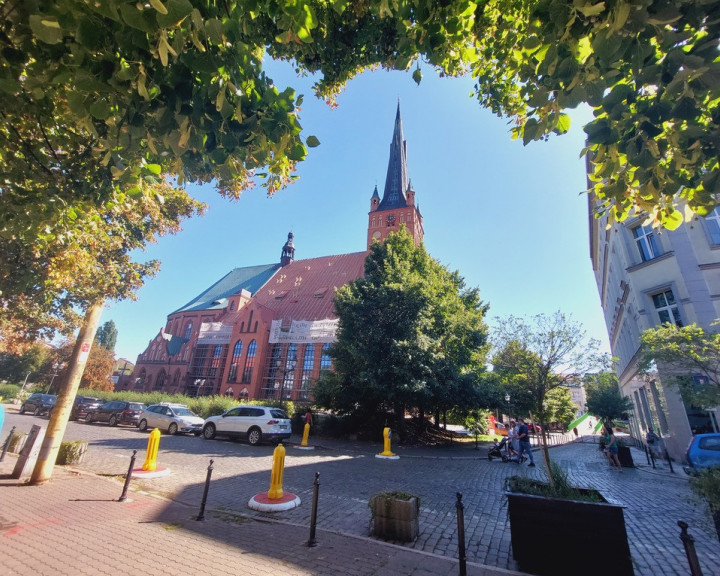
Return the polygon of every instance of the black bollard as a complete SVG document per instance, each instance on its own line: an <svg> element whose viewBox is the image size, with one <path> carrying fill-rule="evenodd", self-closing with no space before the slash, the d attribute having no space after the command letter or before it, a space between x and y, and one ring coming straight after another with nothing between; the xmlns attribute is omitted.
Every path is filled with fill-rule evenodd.
<svg viewBox="0 0 720 576"><path fill-rule="evenodd" d="M14 425L11 430L3 447L2 452L0 455L0 461L1 463L4 459L6 454L9 448L9 445L16 427Z"/></svg>
<svg viewBox="0 0 720 576"><path fill-rule="evenodd" d="M207 472L206 480L203 494L201 504L199 515L197 516L196 520L200 521L204 521L205 517L205 509L209 488L211 478L213 469L213 464L214 460L211 459L208 467Z"/></svg>
<svg viewBox="0 0 720 576"><path fill-rule="evenodd" d="M309 547L314 547L318 544L315 537L316 529L317 512L319 489L319 477L320 473L316 471L313 489L313 498L311 514L310 529L310 535L306 545Z"/></svg>
<svg viewBox="0 0 720 576"><path fill-rule="evenodd" d="M465 541L464 518L464 507L462 503L462 494L458 492L456 495L457 497L456 507L457 511L458 537L459 572L460 576L466 576L466 558Z"/></svg>
<svg viewBox="0 0 720 576"><path fill-rule="evenodd" d="M665 448L665 456L668 463L669 467L671 473L674 473L674 471L671 458L670 458L669 454Z"/></svg>
<svg viewBox="0 0 720 576"><path fill-rule="evenodd" d="M125 501L127 498L127 493L132 474L134 467L136 456L137 450L134 450L130 460L130 462L128 470L121 495L118 501L121 502Z"/></svg>
<svg viewBox="0 0 720 576"><path fill-rule="evenodd" d="M678 526L681 528L681 533L680 538L684 545L691 572L691 576L703 576L703 575L695 549L694 544L694 538L687 532L688 524L683 521L677 521Z"/></svg>

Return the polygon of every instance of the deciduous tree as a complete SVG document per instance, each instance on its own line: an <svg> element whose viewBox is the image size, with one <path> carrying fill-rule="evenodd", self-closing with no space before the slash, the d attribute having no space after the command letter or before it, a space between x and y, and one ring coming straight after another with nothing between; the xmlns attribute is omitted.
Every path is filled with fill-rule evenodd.
<svg viewBox="0 0 720 576"><path fill-rule="evenodd" d="M611 372L602 372L595 374L589 374L585 376L585 385L587 396L587 411L609 424L616 419L622 418L627 412L633 408L632 401L627 397L621 395L616 374Z"/></svg>
<svg viewBox="0 0 720 576"><path fill-rule="evenodd" d="M108 321L99 328L96 334L96 340L105 350L114 351L118 333L114 321Z"/></svg>

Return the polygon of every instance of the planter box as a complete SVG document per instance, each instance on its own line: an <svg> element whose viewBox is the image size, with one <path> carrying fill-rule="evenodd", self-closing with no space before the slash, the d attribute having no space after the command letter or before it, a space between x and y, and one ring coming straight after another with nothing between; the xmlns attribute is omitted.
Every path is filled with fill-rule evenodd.
<svg viewBox="0 0 720 576"><path fill-rule="evenodd" d="M414 541L417 537L419 532L419 504L418 499L414 497L407 500L389 498L378 494L372 501L373 529L373 535L382 539L406 542Z"/></svg>
<svg viewBox="0 0 720 576"><path fill-rule="evenodd" d="M618 458L622 467L634 468L634 464L631 451L628 446L618 446Z"/></svg>
<svg viewBox="0 0 720 576"><path fill-rule="evenodd" d="M586 502L507 492L513 555L521 571L546 576L608 576L632 576L634 572L628 543L622 507L605 502Z"/></svg>

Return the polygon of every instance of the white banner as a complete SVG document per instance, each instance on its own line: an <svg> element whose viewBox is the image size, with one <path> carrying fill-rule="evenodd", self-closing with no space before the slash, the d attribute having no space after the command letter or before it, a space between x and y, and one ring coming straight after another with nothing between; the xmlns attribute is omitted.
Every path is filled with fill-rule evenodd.
<svg viewBox="0 0 720 576"><path fill-rule="evenodd" d="M232 325L227 325L220 322L205 322L201 324L197 344L229 344L232 331Z"/></svg>
<svg viewBox="0 0 720 576"><path fill-rule="evenodd" d="M335 342L338 323L338 319L326 319L314 321L291 321L289 329L282 329L282 320L273 320L271 324L269 343L296 343L317 342L322 343Z"/></svg>

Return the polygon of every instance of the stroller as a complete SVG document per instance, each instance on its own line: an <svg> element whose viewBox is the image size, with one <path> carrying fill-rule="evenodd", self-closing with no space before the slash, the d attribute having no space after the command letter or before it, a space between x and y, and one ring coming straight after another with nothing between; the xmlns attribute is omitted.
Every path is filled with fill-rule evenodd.
<svg viewBox="0 0 720 576"><path fill-rule="evenodd" d="M528 458L523 454L522 460L518 462L518 455L509 442L507 437L503 437L503 439L499 442L496 440L493 441L493 445L488 451L488 460L491 461L495 458L500 458L504 463L509 462L522 463Z"/></svg>
<svg viewBox="0 0 720 576"><path fill-rule="evenodd" d="M493 445L488 451L488 460L491 461L495 458L500 458L503 462L507 462L510 458L512 449L509 443L507 437L503 437L501 441L493 440Z"/></svg>

